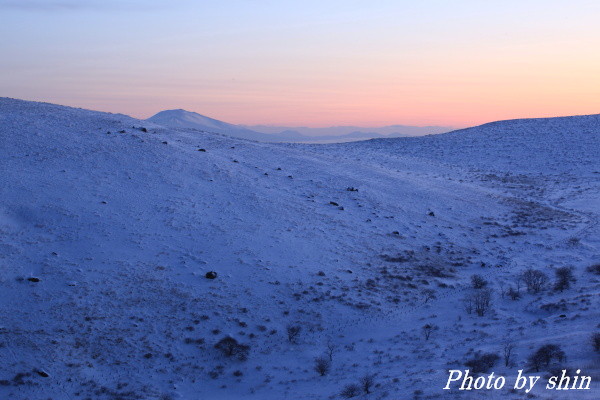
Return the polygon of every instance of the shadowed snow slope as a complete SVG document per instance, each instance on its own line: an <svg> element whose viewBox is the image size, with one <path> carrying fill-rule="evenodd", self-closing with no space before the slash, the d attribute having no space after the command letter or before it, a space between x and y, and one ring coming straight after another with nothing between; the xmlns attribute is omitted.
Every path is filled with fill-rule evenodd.
<svg viewBox="0 0 600 400"><path fill-rule="evenodd" d="M320 399L332 397L367 373L375 374L376 387L365 398L400 399L419 389L432 398L467 398L454 391L444 391L448 368L465 369L463 363L477 351L501 353L501 342L509 339L516 345L513 367L498 363L494 371L512 378L534 349L545 343L558 343L568 355L568 365L595 377L594 390L576 393L579 400L597 398L599 366L588 340L598 323L599 278L586 268L599 261L600 130L597 116L500 122L438 136L381 140L335 145L312 145L256 143L198 131L173 130L128 117L0 97L0 309L0 399ZM572 266L577 281L564 292L521 293L521 299L513 301L502 293L526 267L542 269L552 278L558 266ZM492 308L482 317L466 313L463 300L470 292L470 275L480 273L494 290ZM226 356L213 347L226 334L251 347L246 361ZM322 377L313 370L314 358L325 353L328 343L335 347L330 373ZM477 394L486 398L524 398L506 390ZM296 341L290 342L285 330L290 324L302 327ZM532 391L542 398L561 398L540 386ZM427 341L421 333L424 324L438 326ZM207 271L217 271L214 281L204 278Z"/></svg>

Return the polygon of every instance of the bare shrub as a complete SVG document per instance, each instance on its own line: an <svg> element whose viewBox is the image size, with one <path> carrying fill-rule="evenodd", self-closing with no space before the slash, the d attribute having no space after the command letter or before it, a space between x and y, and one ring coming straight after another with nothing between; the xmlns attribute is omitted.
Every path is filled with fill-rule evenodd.
<svg viewBox="0 0 600 400"><path fill-rule="evenodd" d="M592 343L593 347L596 352L600 352L600 332L597 332L592 335Z"/></svg>
<svg viewBox="0 0 600 400"><path fill-rule="evenodd" d="M596 265L589 266L586 270L591 273L598 275L600 275L600 264L594 264Z"/></svg>
<svg viewBox="0 0 600 400"><path fill-rule="evenodd" d="M574 277L572 268L568 267L559 267L555 271L556 280L554 286L554 290L562 292L562 291L570 288L572 282L575 282L575 277Z"/></svg>
<svg viewBox="0 0 600 400"><path fill-rule="evenodd" d="M327 343L326 349L326 353L328 356L330 361L333 361L333 355L337 348L337 347L333 342L329 341Z"/></svg>
<svg viewBox="0 0 600 400"><path fill-rule="evenodd" d="M454 276L446 270L443 266L437 265L426 264L424 265L420 265L416 267L424 274L430 277L443 278L450 278Z"/></svg>
<svg viewBox="0 0 600 400"><path fill-rule="evenodd" d="M538 293L545 288L549 279L547 275L543 271L533 269L529 268L521 276L522 281L524 282L527 288L528 292L533 293Z"/></svg>
<svg viewBox="0 0 600 400"><path fill-rule="evenodd" d="M435 296L436 292L432 289L423 289L422 291L423 301L424 299L424 304L426 304L431 300L435 299L437 297Z"/></svg>
<svg viewBox="0 0 600 400"><path fill-rule="evenodd" d="M248 345L241 344L234 338L230 336L226 336L216 343L214 347L219 350L220 350L223 355L227 357L236 357L242 361L246 360L250 349Z"/></svg>
<svg viewBox="0 0 600 400"><path fill-rule="evenodd" d="M476 289L481 289L487 286L488 285L488 281L484 279L481 275L475 274L471 276L471 283L473 288Z"/></svg>
<svg viewBox="0 0 600 400"><path fill-rule="evenodd" d="M291 343L296 343L299 335L301 331L301 327L298 325L288 325L286 328L287 335L288 337L288 341Z"/></svg>
<svg viewBox="0 0 600 400"><path fill-rule="evenodd" d="M509 342L505 342L503 345L503 355L505 366L508 367L510 366L512 359L513 352L514 348L515 347L513 343Z"/></svg>
<svg viewBox="0 0 600 400"><path fill-rule="evenodd" d="M481 289L479 290L475 290L466 296L463 301L464 303L465 309L470 315L473 311L479 316L484 316L488 312L491 307L492 301L492 289Z"/></svg>
<svg viewBox="0 0 600 400"><path fill-rule="evenodd" d="M340 394L342 397L347 398L351 398L355 397L359 395L361 391L361 389L358 385L354 384L347 384L343 389Z"/></svg>
<svg viewBox="0 0 600 400"><path fill-rule="evenodd" d="M314 359L314 368L317 373L319 373L320 376L324 376L330 371L331 363L329 359L321 356Z"/></svg>
<svg viewBox="0 0 600 400"><path fill-rule="evenodd" d="M467 313L468 314L472 314L473 310L473 299L472 295L467 295L463 300L463 302L464 308Z"/></svg>
<svg viewBox="0 0 600 400"><path fill-rule="evenodd" d="M359 382L362 389L365 394L369 394L371 389L374 385L375 381L374 379L374 375L370 374L367 374L360 378Z"/></svg>
<svg viewBox="0 0 600 400"><path fill-rule="evenodd" d="M550 344L542 346L528 358L529 366L537 372L539 372L540 368L544 366L548 367L553 360L560 362L564 361L565 357L565 353L562 351L558 345Z"/></svg>
<svg viewBox="0 0 600 400"><path fill-rule="evenodd" d="M469 367L470 371L475 374L488 372L497 362L500 358L500 356L494 353L487 353L483 354L478 354L474 357L466 362L465 363L466 366Z"/></svg>
<svg viewBox="0 0 600 400"><path fill-rule="evenodd" d="M435 325L431 324L427 324L422 327L422 331L425 338L425 340L429 340L430 337L434 330L440 329Z"/></svg>

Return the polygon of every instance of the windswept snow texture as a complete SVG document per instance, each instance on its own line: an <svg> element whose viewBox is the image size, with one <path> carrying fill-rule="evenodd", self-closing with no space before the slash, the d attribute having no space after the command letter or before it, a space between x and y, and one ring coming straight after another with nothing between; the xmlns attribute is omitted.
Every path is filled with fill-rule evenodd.
<svg viewBox="0 0 600 400"><path fill-rule="evenodd" d="M343 387L373 373L376 385L360 399L524 399L523 391L446 392L447 369L467 369L464 363L478 352L502 353L502 343L510 341L515 347L509 367L501 360L491 369L511 382L519 369L527 369L527 358L542 344L558 344L567 355L564 365L593 377L592 390L555 392L538 385L531 393L541 399L598 399L600 360L589 341L599 322L600 276L588 267L600 264L600 118L596 116L501 122L432 137L388 139L332 145L264 144L196 131L173 130L123 116L3 98L0 102L0 360L0 399L338 399ZM479 273L493 290L491 308L482 316L467 312L464 300L471 292L471 275ZM543 270L552 280L540 293L528 293L517 278L527 267ZM249 347L247 361L226 356L213 346L227 334ZM570 265L577 280L562 292L551 290L555 268ZM314 370L314 358L327 353L331 347L331 371L323 377ZM288 340L287 326L302 327L295 340ZM510 300L508 287L519 288L520 299ZM437 327L426 341L422 326ZM205 279L208 271L217 271L217 279Z"/></svg>

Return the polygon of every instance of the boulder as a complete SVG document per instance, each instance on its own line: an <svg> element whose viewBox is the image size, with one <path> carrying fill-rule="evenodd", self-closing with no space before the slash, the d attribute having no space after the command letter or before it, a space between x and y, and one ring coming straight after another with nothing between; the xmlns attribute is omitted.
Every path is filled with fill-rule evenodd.
<svg viewBox="0 0 600 400"><path fill-rule="evenodd" d="M216 279L217 277L217 273L214 271L210 271L206 273L205 276L208 279Z"/></svg>

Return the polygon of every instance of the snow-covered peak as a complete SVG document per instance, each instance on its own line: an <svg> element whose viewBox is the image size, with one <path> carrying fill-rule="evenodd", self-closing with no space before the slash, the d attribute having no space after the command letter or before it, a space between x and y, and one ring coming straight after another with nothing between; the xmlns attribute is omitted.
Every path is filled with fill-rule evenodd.
<svg viewBox="0 0 600 400"><path fill-rule="evenodd" d="M199 127L216 130L228 129L240 129L233 125L193 112L188 111L181 109L175 109L173 110L165 110L158 113L148 119L149 120L156 123L171 127L179 127L200 129Z"/></svg>
<svg viewBox="0 0 600 400"><path fill-rule="evenodd" d="M148 121L170 128L179 128L194 129L208 132L224 134L234 137L252 140L265 141L269 141L272 137L271 135L256 132L246 128L225 122L199 114L195 112L188 111L180 109L162 111L149 118Z"/></svg>

